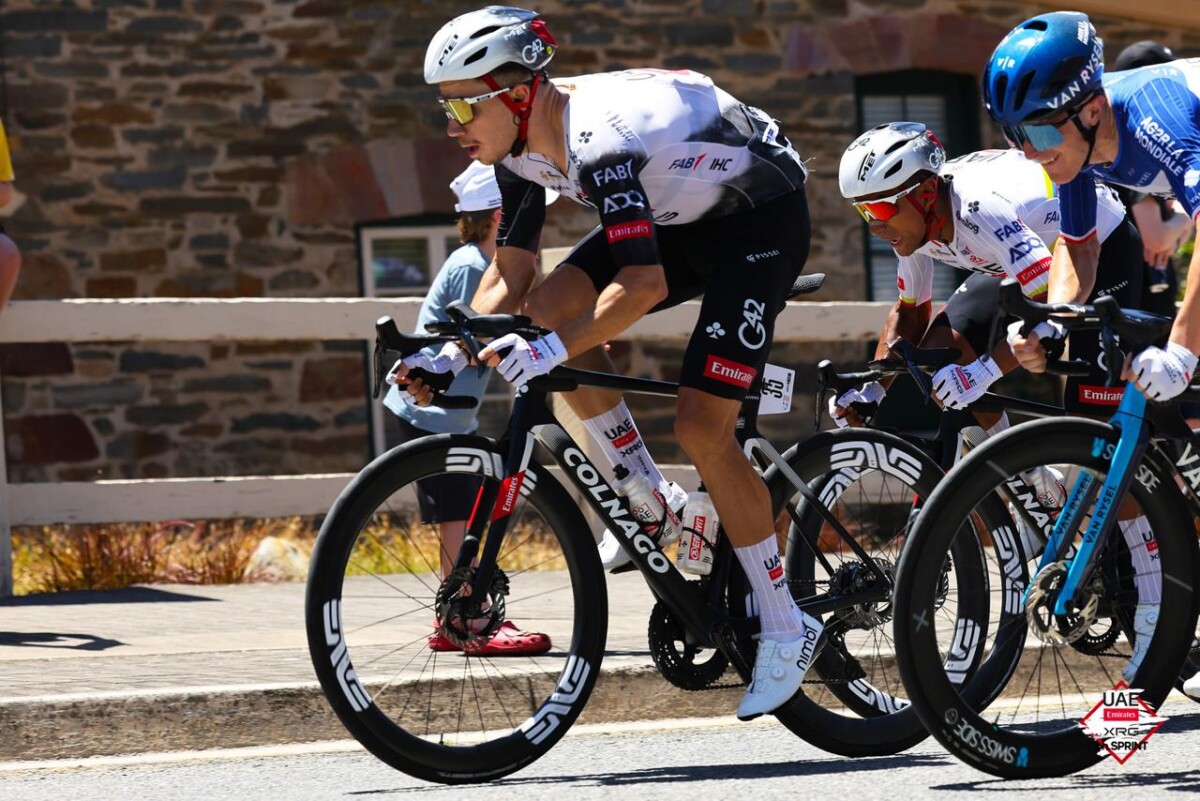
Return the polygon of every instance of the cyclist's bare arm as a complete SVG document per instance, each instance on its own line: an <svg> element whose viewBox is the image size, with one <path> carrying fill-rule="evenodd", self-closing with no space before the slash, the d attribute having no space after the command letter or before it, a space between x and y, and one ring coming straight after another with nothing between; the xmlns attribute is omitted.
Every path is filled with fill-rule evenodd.
<svg viewBox="0 0 1200 801"><path fill-rule="evenodd" d="M478 313L519 313L523 302L533 287L537 275L535 254L529 251L514 247L498 247L494 258L482 277L479 285L470 305Z"/></svg>
<svg viewBox="0 0 1200 801"><path fill-rule="evenodd" d="M915 304L906 302L899 298L889 312L882 328L874 359L896 358L897 354L891 351L891 345L901 339L916 345L920 344L927 330L932 317L932 301L927 301ZM896 376L888 375L881 379L880 383L887 389Z"/></svg>
<svg viewBox="0 0 1200 801"><path fill-rule="evenodd" d="M1059 239L1055 246L1050 271L1047 303L1085 303L1093 291L1098 268L1101 245L1100 237L1094 234L1083 241L1075 242Z"/></svg>
<svg viewBox="0 0 1200 801"><path fill-rule="evenodd" d="M667 296L667 283L662 265L632 265L621 268L612 281L600 294L595 304L582 315L560 326L556 331L570 355L575 356L616 337L644 316Z"/></svg>

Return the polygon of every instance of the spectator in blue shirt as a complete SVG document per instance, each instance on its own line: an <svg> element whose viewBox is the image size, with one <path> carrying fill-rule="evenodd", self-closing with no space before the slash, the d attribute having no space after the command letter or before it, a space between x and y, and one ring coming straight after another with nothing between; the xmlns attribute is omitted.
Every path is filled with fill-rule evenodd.
<svg viewBox="0 0 1200 801"><path fill-rule="evenodd" d="M453 301L471 302L483 274L495 254L501 198L492 167L475 162L449 185L456 195L457 229L462 246L450 255L438 273L420 309L416 331L424 332L426 323L448 321L444 308ZM461 546L479 483L473 476L443 475L418 481L418 499L423 524L440 524L442 578L449 572ZM397 416L403 442L438 433L472 433L478 428L477 409L450 409L416 405L411 395L392 385L383 402ZM512 621L505 621L486 644L471 649L471 655L535 655L547 652L552 645L546 634L521 631ZM471 396L481 403L492 371L462 370L445 393L452 396ZM461 649L440 633L429 637L429 647L435 651L456 651Z"/></svg>

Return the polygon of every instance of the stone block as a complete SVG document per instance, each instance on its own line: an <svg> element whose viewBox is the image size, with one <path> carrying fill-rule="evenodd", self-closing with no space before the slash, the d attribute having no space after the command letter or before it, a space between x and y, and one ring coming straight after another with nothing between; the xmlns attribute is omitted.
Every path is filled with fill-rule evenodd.
<svg viewBox="0 0 1200 801"><path fill-rule="evenodd" d="M53 58L60 55L62 51L62 35L52 35L14 36L9 32L5 40L5 57L11 59L31 59Z"/></svg>
<svg viewBox="0 0 1200 801"><path fill-rule="evenodd" d="M10 464L45 465L63 462L74 463L91 461L99 456L100 452L93 434L82 418L72 414L54 414L10 418L5 421L6 452Z"/></svg>
<svg viewBox="0 0 1200 801"><path fill-rule="evenodd" d="M181 391L186 393L201 392L232 394L260 393L271 389L271 381L266 377L252 373L244 373L191 379L184 383Z"/></svg>
<svg viewBox="0 0 1200 801"><path fill-rule="evenodd" d="M312 359L304 364L300 386L300 403L309 403L348 399L363 398L365 383L364 363L361 358Z"/></svg>
<svg viewBox="0 0 1200 801"><path fill-rule="evenodd" d="M138 210L143 214L153 217L177 217L193 213L239 215L247 214L250 210L250 202L240 195L220 195L218 196L178 196L150 197L139 199Z"/></svg>
<svg viewBox="0 0 1200 801"><path fill-rule="evenodd" d="M179 370L202 367L206 364L203 359L197 356L188 354L174 354L155 351L126 350L119 356L119 367L122 372L174 372Z"/></svg>
<svg viewBox="0 0 1200 801"><path fill-rule="evenodd" d="M120 127L133 124L149 125L155 123L155 113L144 107L126 103L111 102L98 105L76 107L73 111L72 116L73 121L77 123L97 123Z"/></svg>
<svg viewBox="0 0 1200 801"><path fill-rule="evenodd" d="M177 142L184 138L184 128L180 126L163 126L154 128L125 128L121 130L121 139L132 144ZM150 152L150 166L164 166L161 162L155 161L155 151ZM166 157L170 158L182 152L182 150L165 149Z"/></svg>
<svg viewBox="0 0 1200 801"><path fill-rule="evenodd" d="M187 404L175 404L144 406L134 405L125 409L125 420L131 424L151 428L161 426L174 426L194 423L204 416L210 408L206 402L196 402Z"/></svg>
<svg viewBox="0 0 1200 801"><path fill-rule="evenodd" d="M12 297L19 300L38 299L56 299L76 297L78 293L75 289L74 279L65 263L55 254L43 251L31 252L27 250L22 253L22 266L21 273Z"/></svg>
<svg viewBox="0 0 1200 801"><path fill-rule="evenodd" d="M86 80L101 80L109 78L109 68L106 63L95 61L68 60L64 61L39 62L35 64L34 70L37 75L47 78L57 79Z"/></svg>
<svg viewBox="0 0 1200 801"><path fill-rule="evenodd" d="M74 200L87 196L94 189L89 182L72 182L70 183L58 183L49 185L40 192L39 197L44 203L50 203Z"/></svg>
<svg viewBox="0 0 1200 801"><path fill-rule="evenodd" d="M11 83L6 87L8 104L12 108L28 111L38 109L66 109L70 102L67 84L43 82L35 83Z"/></svg>
<svg viewBox="0 0 1200 801"><path fill-rule="evenodd" d="M88 148L110 150L115 146L115 136L113 128L107 125L93 124L76 125L71 129L70 136L72 143L81 148Z"/></svg>
<svg viewBox="0 0 1200 801"><path fill-rule="evenodd" d="M139 460L167 453L171 447L170 437L165 434L140 430L122 432L105 446L105 456L110 459L118 459Z"/></svg>
<svg viewBox="0 0 1200 801"><path fill-rule="evenodd" d="M275 267L293 264L301 260L304 254L303 249L264 242L243 242L238 243L234 249L234 260L237 265L243 267Z"/></svg>
<svg viewBox="0 0 1200 801"><path fill-rule="evenodd" d="M118 171L101 176L100 183L106 187L120 191L141 192L148 190L160 190L164 189L173 190L181 189L186 182L187 172L184 167L178 166L170 169L151 171Z"/></svg>
<svg viewBox="0 0 1200 801"><path fill-rule="evenodd" d="M167 254L164 248L151 248L134 251L128 251L108 252L100 254L100 270L106 270L132 272L161 272L167 265Z"/></svg>
<svg viewBox="0 0 1200 801"><path fill-rule="evenodd" d="M321 285L321 279L313 273L301 270L289 270L269 278L268 286L272 291L280 293L312 290Z"/></svg>
<svg viewBox="0 0 1200 801"><path fill-rule="evenodd" d="M55 128L65 124L67 120L66 114L58 112L33 110L16 109L11 111L19 128L30 131L34 131Z"/></svg>
<svg viewBox="0 0 1200 801"><path fill-rule="evenodd" d="M26 32L104 32L108 25L108 13L104 10L95 11L64 8L51 10L9 10L4 15L4 26L8 34Z"/></svg>
<svg viewBox="0 0 1200 801"><path fill-rule="evenodd" d="M55 406L61 409L76 409L121 406L139 401L144 393L142 387L138 384L127 381L120 381L106 384L98 384L94 383L70 386L51 386L51 397Z"/></svg>
<svg viewBox="0 0 1200 801"><path fill-rule="evenodd" d="M143 34L166 35L196 33L204 30L204 23L199 20L180 16L167 16L145 16L137 17L129 21L125 28L128 33L135 34Z"/></svg>
<svg viewBox="0 0 1200 801"><path fill-rule="evenodd" d="M232 433L248 433L253 431L270 430L285 432L298 431L309 431L321 429L323 425L311 416L286 413L257 413L234 419L231 429Z"/></svg>
<svg viewBox="0 0 1200 801"><path fill-rule="evenodd" d="M6 379L41 376L68 375L74 373L74 363L69 345L63 343L25 343L0 345L0 375Z"/></svg>

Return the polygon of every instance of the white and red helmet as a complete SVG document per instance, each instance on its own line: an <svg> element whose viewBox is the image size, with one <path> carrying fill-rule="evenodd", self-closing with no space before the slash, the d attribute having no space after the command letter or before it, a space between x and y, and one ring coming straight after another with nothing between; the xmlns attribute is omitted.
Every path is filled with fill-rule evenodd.
<svg viewBox="0 0 1200 801"><path fill-rule="evenodd" d="M923 173L937 174L946 159L945 150L937 137L922 124L913 122L894 122L878 126L864 133L847 148L842 157L839 169L839 187L844 198L852 199L898 191L914 183L917 176Z"/></svg>
<svg viewBox="0 0 1200 801"><path fill-rule="evenodd" d="M522 66L534 73L541 72L551 60L557 48L557 42L536 12L509 6L490 6L483 9L462 15L445 24L433 37L427 49L424 65L424 80L428 84L480 78L505 65L512 64Z"/></svg>

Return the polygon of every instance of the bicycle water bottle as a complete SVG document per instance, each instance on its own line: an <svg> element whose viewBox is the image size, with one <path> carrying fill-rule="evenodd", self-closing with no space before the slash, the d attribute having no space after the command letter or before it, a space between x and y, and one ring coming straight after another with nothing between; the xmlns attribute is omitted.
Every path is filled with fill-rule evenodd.
<svg viewBox="0 0 1200 801"><path fill-rule="evenodd" d="M624 465L617 465L614 469L615 480L612 486L615 491L627 499L632 513L645 529L655 540L660 547L674 542L679 536L681 525L677 515L668 505L664 496L641 471L629 471Z"/></svg>
<svg viewBox="0 0 1200 801"><path fill-rule="evenodd" d="M711 572L719 522L717 513L708 493L701 489L688 494L687 502L684 509L682 538L676 557L676 564L679 569L696 575L707 575Z"/></svg>

